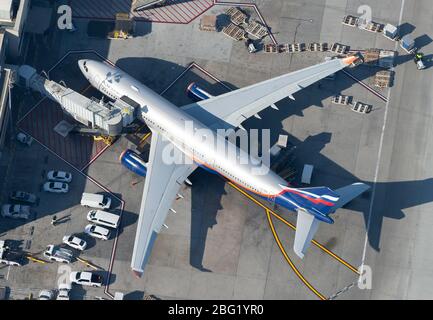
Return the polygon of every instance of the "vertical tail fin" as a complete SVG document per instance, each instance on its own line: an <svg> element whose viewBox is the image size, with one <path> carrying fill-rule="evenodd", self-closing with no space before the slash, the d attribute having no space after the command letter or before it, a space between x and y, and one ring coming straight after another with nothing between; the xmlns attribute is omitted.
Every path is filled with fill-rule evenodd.
<svg viewBox="0 0 433 320"><path fill-rule="evenodd" d="M312 188L291 189L291 192L300 206L316 216L318 219L328 223L333 223L332 219L328 217L329 214L335 211L335 206L339 199L339 195L328 187L316 187Z"/></svg>

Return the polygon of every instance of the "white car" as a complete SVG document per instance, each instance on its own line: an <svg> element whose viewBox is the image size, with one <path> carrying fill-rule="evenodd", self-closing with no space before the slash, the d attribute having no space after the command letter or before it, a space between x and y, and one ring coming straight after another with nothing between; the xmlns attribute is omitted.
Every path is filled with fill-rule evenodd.
<svg viewBox="0 0 433 320"><path fill-rule="evenodd" d="M63 243L73 248L81 251L85 250L85 249L87 245L86 241L72 235L68 235L63 237Z"/></svg>
<svg viewBox="0 0 433 320"><path fill-rule="evenodd" d="M29 218L30 214L30 206L23 205L19 205L8 204L4 205L3 204L1 211L1 215L4 217L16 219L23 219L27 220Z"/></svg>
<svg viewBox="0 0 433 320"><path fill-rule="evenodd" d="M104 240L108 240L110 236L110 230L106 228L96 225L92 224L88 224L85 228L84 232L89 235L93 237L98 238Z"/></svg>
<svg viewBox="0 0 433 320"><path fill-rule="evenodd" d="M61 285L60 283L58 290L57 299L55 300L70 300L69 293L71 290L71 284L69 283L62 283Z"/></svg>
<svg viewBox="0 0 433 320"><path fill-rule="evenodd" d="M62 182L70 183L72 180L72 175L70 172L60 171L56 171L52 170L47 173L47 179L51 181Z"/></svg>
<svg viewBox="0 0 433 320"><path fill-rule="evenodd" d="M95 287L101 287L103 282L103 280L102 276L96 274L91 272L71 272L70 275L70 282L82 285L90 286Z"/></svg>
<svg viewBox="0 0 433 320"><path fill-rule="evenodd" d="M46 182L43 186L44 191L48 192L57 193L67 193L69 190L69 186L67 183L57 182Z"/></svg>
<svg viewBox="0 0 433 320"><path fill-rule="evenodd" d="M54 294L53 290L41 290L38 297L38 300L54 300Z"/></svg>

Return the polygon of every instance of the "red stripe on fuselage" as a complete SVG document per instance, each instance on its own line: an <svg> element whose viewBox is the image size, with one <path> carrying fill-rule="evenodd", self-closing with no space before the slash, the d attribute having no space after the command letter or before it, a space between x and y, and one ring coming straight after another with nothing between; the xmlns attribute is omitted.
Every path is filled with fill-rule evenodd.
<svg viewBox="0 0 433 320"><path fill-rule="evenodd" d="M321 198L313 198L300 192L293 190L287 190L287 189L282 192L282 193L289 192L291 192L300 196L306 199L315 204L322 204L328 206L334 206L335 204L331 202L324 200Z"/></svg>
<svg viewBox="0 0 433 320"><path fill-rule="evenodd" d="M211 170L216 172L231 182L257 195L269 198L275 198L284 194L284 193L291 192L296 194L314 203L315 204L323 204L327 206L334 206L335 204L327 201L320 198L312 198L299 192L293 190L285 189L283 190L279 193L275 195L267 194L263 194L239 184L220 172L216 169L201 161L196 159L197 158L193 157L193 160L198 163L199 163L204 166Z"/></svg>

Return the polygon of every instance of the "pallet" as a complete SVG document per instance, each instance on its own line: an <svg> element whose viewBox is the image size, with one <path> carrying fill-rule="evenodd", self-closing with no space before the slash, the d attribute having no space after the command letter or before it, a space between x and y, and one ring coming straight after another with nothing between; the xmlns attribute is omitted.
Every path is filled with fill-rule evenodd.
<svg viewBox="0 0 433 320"><path fill-rule="evenodd" d="M253 37L257 39L261 39L268 35L268 31L267 28L258 22L256 21L252 21L252 22L248 24L245 28L245 31Z"/></svg>
<svg viewBox="0 0 433 320"><path fill-rule="evenodd" d="M308 46L308 50L312 52L325 52L329 51L329 47L328 43L312 43Z"/></svg>
<svg viewBox="0 0 433 320"><path fill-rule="evenodd" d="M373 107L372 105L366 104L357 101L353 103L352 106L351 110L358 113L367 114L371 112Z"/></svg>
<svg viewBox="0 0 433 320"><path fill-rule="evenodd" d="M292 44L285 44L283 49L288 50L283 52L292 53L304 52L308 49L307 48L305 43L296 43Z"/></svg>
<svg viewBox="0 0 433 320"><path fill-rule="evenodd" d="M395 51L388 50L374 49L369 49L362 53L362 54L364 58L364 62L367 66L378 67L389 69L393 67L394 65L394 60L396 55Z"/></svg>
<svg viewBox="0 0 433 320"><path fill-rule="evenodd" d="M335 43L331 46L330 51L341 55L345 54L350 50L350 46L346 45L344 45L337 43Z"/></svg>
<svg viewBox="0 0 433 320"><path fill-rule="evenodd" d="M371 21L372 22L359 24L359 26L358 27L363 30L376 33L383 33L385 26L384 24L378 23Z"/></svg>
<svg viewBox="0 0 433 320"><path fill-rule="evenodd" d="M374 86L375 86L382 89L391 87L392 83L392 72L390 71L381 71L377 73L374 80Z"/></svg>
<svg viewBox="0 0 433 320"><path fill-rule="evenodd" d="M362 53L364 59L364 63L369 66L377 66L378 64L379 59L380 55L380 50L378 49L369 49Z"/></svg>
<svg viewBox="0 0 433 320"><path fill-rule="evenodd" d="M246 14L237 8L235 7L229 7L225 12L230 18L231 22L236 25L238 26L242 24L245 24L247 19L248 18Z"/></svg>
<svg viewBox="0 0 433 320"><path fill-rule="evenodd" d="M358 24L359 18L351 15L348 15L344 17L342 23L345 25L352 27L356 27Z"/></svg>
<svg viewBox="0 0 433 320"><path fill-rule="evenodd" d="M245 31L243 29L232 23L227 26L223 28L222 32L226 35L232 39L236 41L241 41L247 38L246 35Z"/></svg>
<svg viewBox="0 0 433 320"><path fill-rule="evenodd" d="M341 95L337 95L332 98L332 103L340 105L344 105L346 106L350 104L352 99L352 97L351 96Z"/></svg>
<svg viewBox="0 0 433 320"><path fill-rule="evenodd" d="M278 46L274 44L266 44L264 47L264 52L267 53L278 53L279 51Z"/></svg>

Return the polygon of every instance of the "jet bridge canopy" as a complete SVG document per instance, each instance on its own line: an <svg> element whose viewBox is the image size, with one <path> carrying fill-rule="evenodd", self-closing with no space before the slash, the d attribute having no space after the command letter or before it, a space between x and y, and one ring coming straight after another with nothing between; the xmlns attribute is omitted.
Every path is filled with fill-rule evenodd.
<svg viewBox="0 0 433 320"><path fill-rule="evenodd" d="M47 79L37 74L35 69L29 66L24 65L19 68L18 72L20 84L39 92L43 95L60 104L63 110L79 122L94 129L98 129L102 131L101 133L113 136L120 135L125 127L131 124L136 117L139 104L131 99L125 96L113 102L104 103L93 98L90 99L73 90L53 81Z"/></svg>

